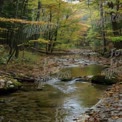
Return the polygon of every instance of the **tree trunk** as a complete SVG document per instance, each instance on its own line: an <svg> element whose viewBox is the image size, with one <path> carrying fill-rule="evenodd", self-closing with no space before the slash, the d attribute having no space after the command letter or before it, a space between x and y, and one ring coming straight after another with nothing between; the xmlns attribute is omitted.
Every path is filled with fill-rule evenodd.
<svg viewBox="0 0 122 122"><path fill-rule="evenodd" d="M42 1L38 0L38 7L37 12L36 21L39 21L40 20L40 16L41 6L41 2ZM34 36L36 41L37 40L40 36L40 34L35 34ZM36 42L34 44L35 49L36 48L38 48L38 43ZM38 28L38 26L35 27Z"/></svg>
<svg viewBox="0 0 122 122"><path fill-rule="evenodd" d="M103 4L102 0L100 0L99 5L100 5L100 9L101 23L101 30L103 42L103 51L105 54L106 50L106 42L105 33L104 29L105 31L104 20L104 15Z"/></svg>
<svg viewBox="0 0 122 122"><path fill-rule="evenodd" d="M15 57L18 58L19 54L19 49L17 45L16 44L15 51Z"/></svg>
<svg viewBox="0 0 122 122"><path fill-rule="evenodd" d="M2 9L2 7L3 5L5 0L0 0L0 13Z"/></svg>
<svg viewBox="0 0 122 122"><path fill-rule="evenodd" d="M114 36L120 36L121 34L118 30L122 29L121 28L119 25L119 22L117 22L117 18L119 14L118 13L119 9L120 9L119 5L120 7L120 0L116 0L116 11L118 12L115 13L110 13L111 17L111 22ZM122 48L122 45L121 47L122 43L122 42L114 42L114 46L117 48ZM112 9L114 8L111 8L111 5L110 8Z"/></svg>

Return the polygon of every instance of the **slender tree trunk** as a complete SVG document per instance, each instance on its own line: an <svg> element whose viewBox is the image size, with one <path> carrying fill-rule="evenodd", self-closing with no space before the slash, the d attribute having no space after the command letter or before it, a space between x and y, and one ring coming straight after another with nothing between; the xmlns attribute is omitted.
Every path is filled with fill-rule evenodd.
<svg viewBox="0 0 122 122"><path fill-rule="evenodd" d="M18 58L19 56L19 49L17 45L15 48L16 52L15 50L15 57Z"/></svg>
<svg viewBox="0 0 122 122"><path fill-rule="evenodd" d="M52 36L51 27L50 23L52 22L52 9L50 8L49 20L48 31L48 40L50 40L50 43L48 45L48 52L51 53L51 49L53 41Z"/></svg>
<svg viewBox="0 0 122 122"><path fill-rule="evenodd" d="M101 30L103 42L103 51L105 54L106 50L106 42L105 33L104 29L105 31L104 20L104 15L103 4L102 0L100 0L99 4L100 8L99 6L100 10L101 22Z"/></svg>
<svg viewBox="0 0 122 122"><path fill-rule="evenodd" d="M14 49L9 57L7 61L7 65L9 63L14 54L16 50Z"/></svg>
<svg viewBox="0 0 122 122"><path fill-rule="evenodd" d="M113 12L110 13L111 17L111 21L113 32L114 35L117 36L119 35L119 31L116 31L119 29L117 20L118 14L118 12L115 13ZM120 11L119 10L120 1L118 0L116 0L116 11ZM111 5L110 7L112 9L113 9ZM111 3L113 4L112 1Z"/></svg>
<svg viewBox="0 0 122 122"><path fill-rule="evenodd" d="M118 30L122 28L119 26L119 22L117 22L117 19L119 15L119 12L118 12L120 8L120 0L116 0L116 5L115 3L116 9L117 12L115 13L116 12L112 12L110 13L111 17L111 22L114 36L120 36L121 35L119 31ZM114 42L114 46L117 48L121 48L121 41L120 43L118 42ZM112 6L108 6L112 9L113 9ZM113 4L113 3L112 2L112 4Z"/></svg>
<svg viewBox="0 0 122 122"><path fill-rule="evenodd" d="M2 9L2 7L3 5L5 0L0 0L0 13Z"/></svg>
<svg viewBox="0 0 122 122"><path fill-rule="evenodd" d="M38 0L38 7L37 12L36 21L39 21L40 20L40 16L41 6L41 2L42 1ZM40 34L35 34L34 36L36 41L37 40L40 36ZM36 48L38 48L38 43L36 42L34 44L35 49ZM36 27L38 30L38 25Z"/></svg>

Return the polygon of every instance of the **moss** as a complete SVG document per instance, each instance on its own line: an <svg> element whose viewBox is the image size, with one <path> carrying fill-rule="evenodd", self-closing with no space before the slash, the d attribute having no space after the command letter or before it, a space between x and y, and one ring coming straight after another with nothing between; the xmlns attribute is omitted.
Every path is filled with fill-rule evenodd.
<svg viewBox="0 0 122 122"><path fill-rule="evenodd" d="M21 83L14 79L12 79L13 85L16 87L21 87L23 85Z"/></svg>
<svg viewBox="0 0 122 122"><path fill-rule="evenodd" d="M91 80L92 83L106 85L111 85L116 83L117 79L112 79L114 78L110 79L109 79L102 75L95 75L97 76L93 76Z"/></svg>
<svg viewBox="0 0 122 122"><path fill-rule="evenodd" d="M1 95L11 93L16 91L23 85L21 83L11 77L7 76L3 76L1 77L0 78L1 80L5 81L4 85L1 89L0 87L0 95L3 94Z"/></svg>

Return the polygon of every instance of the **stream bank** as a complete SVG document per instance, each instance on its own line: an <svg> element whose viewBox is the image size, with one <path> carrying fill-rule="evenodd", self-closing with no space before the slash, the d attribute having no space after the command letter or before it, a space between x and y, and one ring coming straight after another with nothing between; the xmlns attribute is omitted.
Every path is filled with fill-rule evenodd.
<svg viewBox="0 0 122 122"><path fill-rule="evenodd" d="M23 84L22 89L12 94L5 96L1 96L0 99L0 109L1 107L0 115L0 119L4 122L12 121L13 122L46 122L56 122L60 121L69 122L74 122L72 121L83 113L89 108L96 104L105 90L106 89L104 86L98 85L92 85L92 84L88 82L84 82L83 80L79 81L72 80L67 82L63 82L59 80L55 79L53 79L48 81L44 84L44 89L40 91L35 89L35 84L32 82L23 82ZM74 77L82 76L86 75L95 75L101 72L102 67L98 65L87 65L89 66L81 67L65 67L63 73L68 71L70 70L71 75ZM94 96L96 97L91 97Z"/></svg>
<svg viewBox="0 0 122 122"><path fill-rule="evenodd" d="M120 83L116 84L115 84L106 90L107 91L103 94L103 98L94 106L88 110L82 115L77 120L76 118L76 122L122 122L122 84Z"/></svg>

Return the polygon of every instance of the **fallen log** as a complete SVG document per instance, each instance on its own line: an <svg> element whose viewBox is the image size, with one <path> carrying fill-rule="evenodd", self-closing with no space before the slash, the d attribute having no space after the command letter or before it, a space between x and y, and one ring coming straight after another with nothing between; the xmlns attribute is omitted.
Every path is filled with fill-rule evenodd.
<svg viewBox="0 0 122 122"><path fill-rule="evenodd" d="M35 82L37 80L35 78L31 77L14 77L14 79L16 79L20 82Z"/></svg>

